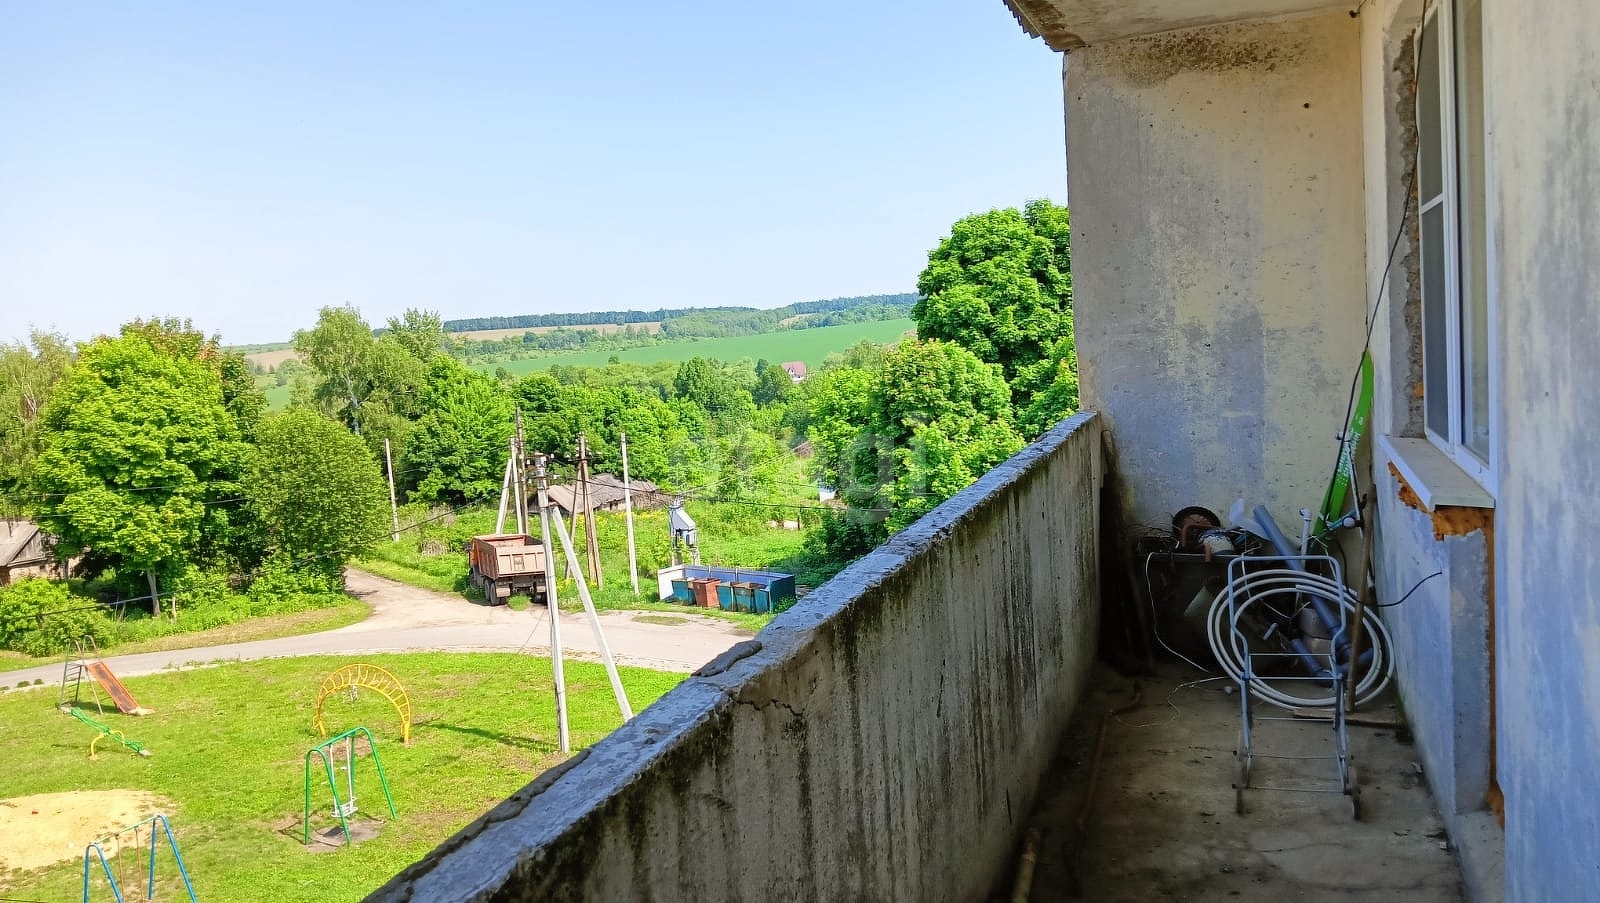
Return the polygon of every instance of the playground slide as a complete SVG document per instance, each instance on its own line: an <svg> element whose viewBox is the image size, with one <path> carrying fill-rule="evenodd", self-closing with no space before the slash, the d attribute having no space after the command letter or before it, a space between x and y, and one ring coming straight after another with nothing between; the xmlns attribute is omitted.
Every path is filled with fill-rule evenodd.
<svg viewBox="0 0 1600 903"><path fill-rule="evenodd" d="M108 694L122 713L132 715L141 715L148 714L152 711L141 707L104 661L97 661L86 662L84 666L87 671Z"/></svg>

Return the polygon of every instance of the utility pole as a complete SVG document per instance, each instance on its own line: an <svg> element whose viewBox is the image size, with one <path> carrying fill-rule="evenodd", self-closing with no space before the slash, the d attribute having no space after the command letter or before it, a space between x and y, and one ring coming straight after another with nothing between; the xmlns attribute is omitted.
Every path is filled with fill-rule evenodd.
<svg viewBox="0 0 1600 903"><path fill-rule="evenodd" d="M513 440L511 458L513 465L512 483L513 481L517 531L521 535L528 535L530 530L528 514L529 500L526 489L526 473L523 467L523 459L525 452L522 415L518 406L515 413L515 434Z"/></svg>
<svg viewBox="0 0 1600 903"><path fill-rule="evenodd" d="M633 711L627 698L590 594L578 568L577 558L559 511L552 512L554 525L564 553L575 576L576 587L590 620L599 650L624 721L633 718Z"/></svg>
<svg viewBox="0 0 1600 903"><path fill-rule="evenodd" d="M515 443L512 439L507 445L510 451L503 478L501 494L498 507L496 523L494 532L498 535L503 533L509 500L513 492L511 483L516 467L516 454Z"/></svg>
<svg viewBox="0 0 1600 903"><path fill-rule="evenodd" d="M397 542L399 530L395 489L390 440L389 438L385 438L384 443L389 495L391 506L391 515L392 525L391 542Z"/></svg>
<svg viewBox="0 0 1600 903"><path fill-rule="evenodd" d="M585 433L579 432L579 472L578 483L582 496L581 507L583 511L589 574L597 589L603 589L603 581L594 516L590 478L589 457Z"/></svg>
<svg viewBox="0 0 1600 903"><path fill-rule="evenodd" d="M559 750L564 756L570 752L570 746L560 629L560 617L554 561L556 539L551 529L548 494L548 479L544 454L534 454L532 464L540 519L546 571L547 609L550 625L550 644L552 660L552 671L558 723ZM518 421L520 433L520 410Z"/></svg>
<svg viewBox="0 0 1600 903"><path fill-rule="evenodd" d="M631 503L631 485L630 481L626 437L625 433L620 433L619 437L624 494L626 533L630 576L634 595L639 597L639 586L637 570L633 513Z"/></svg>

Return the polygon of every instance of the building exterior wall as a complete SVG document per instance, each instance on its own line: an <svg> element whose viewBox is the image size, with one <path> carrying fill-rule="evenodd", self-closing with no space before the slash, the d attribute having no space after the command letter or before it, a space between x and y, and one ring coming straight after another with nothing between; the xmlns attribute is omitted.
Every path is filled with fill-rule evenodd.
<svg viewBox="0 0 1600 903"><path fill-rule="evenodd" d="M1600 59L1600 5L1590 2L1491 0L1485 4L1488 63L1485 78L1492 132L1490 143L1493 273L1502 380L1498 439L1503 450L1498 478L1495 541L1500 782L1505 794L1507 898L1519 901L1600 900L1600 779L1600 560L1589 549L1600 499L1600 355Z"/></svg>
<svg viewBox="0 0 1600 903"><path fill-rule="evenodd" d="M1379 601L1407 600L1383 613L1395 644L1398 687L1426 777L1463 865L1463 877L1475 901L1498 900L1504 887L1502 834L1488 801L1493 787L1492 512L1468 513L1459 523L1437 518L1402 496L1408 489L1390 468L1394 464L1383 443L1375 443L1370 473L1378 502L1375 574ZM1372 435L1420 438L1422 353L1418 238L1413 176L1417 146L1414 103L1416 32L1422 9L1421 0L1379 0L1362 9L1363 150L1366 173L1367 298L1380 299L1370 347L1375 367Z"/></svg>
<svg viewBox="0 0 1600 903"><path fill-rule="evenodd" d="M1040 779L1087 679L1097 637L1101 429L1095 415L1080 413L809 595L750 642L733 649L565 767L538 779L375 893L369 900L862 900L949 901L982 899L1009 870Z"/></svg>
<svg viewBox="0 0 1600 903"><path fill-rule="evenodd" d="M1592 852L1600 825L1600 658L1600 561L1584 550L1600 494L1595 451L1600 405L1600 259L1594 254L1600 219L1600 62L1593 49L1600 36L1600 9L1595 4L1485 0L1485 79L1489 137L1492 357L1499 374L1494 437L1500 455L1489 485L1495 509L1464 535L1435 536L1437 518L1404 505L1382 451L1374 465L1382 508L1377 563L1381 597L1392 600L1435 570L1444 573L1385 615L1397 642L1400 682L1431 782L1463 859L1465 876L1476 898L1533 901L1600 899L1600 866ZM1367 165L1369 291L1378 291L1384 258L1397 231L1409 176L1409 57L1422 2L1388 0L1363 7L1364 128ZM1414 399L1418 381L1414 217L1403 232L1372 343L1378 372L1374 428L1391 435L1419 435ZM1504 833L1487 812L1481 792L1494 778L1504 796Z"/></svg>
<svg viewBox="0 0 1600 903"><path fill-rule="evenodd" d="M1160 523L1182 506L1200 504L1224 511L1236 496L1267 505L1287 524L1301 507L1317 507L1328 479L1365 325L1359 24L1343 10L1309 18L1205 28L1088 47L1068 54L1064 68L1074 254L1075 319L1083 401L1108 419L1131 518Z"/></svg>

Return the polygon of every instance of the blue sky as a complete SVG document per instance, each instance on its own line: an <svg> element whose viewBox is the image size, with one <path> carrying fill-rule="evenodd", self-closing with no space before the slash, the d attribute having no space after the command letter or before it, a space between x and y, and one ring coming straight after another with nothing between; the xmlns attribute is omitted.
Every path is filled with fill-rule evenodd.
<svg viewBox="0 0 1600 903"><path fill-rule="evenodd" d="M138 315L183 316L232 343L284 341L325 305L354 304L375 324L411 305L458 317L578 310L739 304L764 307L821 297L911 290L928 251L960 215L1039 197L1066 200L1059 56L1023 33L1000 0L816 0L810 3L387 3L66 4L0 0L0 342L41 326L82 340Z"/></svg>

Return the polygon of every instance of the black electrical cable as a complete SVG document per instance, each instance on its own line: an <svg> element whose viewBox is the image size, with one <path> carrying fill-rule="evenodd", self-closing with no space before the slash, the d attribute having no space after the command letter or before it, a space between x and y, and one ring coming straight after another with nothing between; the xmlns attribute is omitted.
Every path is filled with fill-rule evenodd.
<svg viewBox="0 0 1600 903"><path fill-rule="evenodd" d="M1342 423L1348 426L1359 390L1364 360L1368 353L1377 318L1386 294L1385 290L1395 261L1398 247L1405 234L1412 208L1417 182L1418 161L1413 159L1403 203L1400 222L1389 248L1386 263L1372 303L1365 332L1363 347L1355 369L1347 400L1347 408ZM1427 20L1430 4L1429 0L1424 0L1418 32L1418 58L1421 58L1427 31ZM1347 429L1342 429L1333 469L1335 475L1344 458L1350 439ZM1413 120L1417 117L1418 99L1413 85Z"/></svg>
<svg viewBox="0 0 1600 903"><path fill-rule="evenodd" d="M372 544L389 539L394 531L386 531L367 539L351 543L348 547L315 554L286 562L285 566L292 568L321 559L351 553ZM124 599L46 611L36 613L36 617L40 618L77 611L92 610L105 606L121 606L133 602L150 600L149 595L130 599ZM401 527L398 532L403 533L443 519L472 507L477 503L466 503L446 510L434 516ZM264 567L259 567L238 575L243 579L253 579L263 573Z"/></svg>
<svg viewBox="0 0 1600 903"><path fill-rule="evenodd" d="M1403 603L1423 585L1432 579L1443 575L1443 571L1437 571L1427 576L1422 578L1397 601L1389 603L1380 603L1373 606L1376 608L1384 608L1397 606Z"/></svg>

